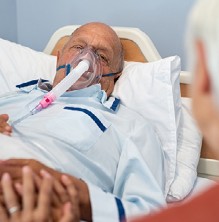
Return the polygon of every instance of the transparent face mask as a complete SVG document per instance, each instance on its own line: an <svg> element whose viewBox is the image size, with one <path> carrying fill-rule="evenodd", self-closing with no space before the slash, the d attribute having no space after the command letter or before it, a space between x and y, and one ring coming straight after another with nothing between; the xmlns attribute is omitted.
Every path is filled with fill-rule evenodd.
<svg viewBox="0 0 219 222"><path fill-rule="evenodd" d="M93 50L89 48L86 48L81 50L78 53L68 64L60 66L57 69L57 71L63 68L65 68L65 74L68 75L78 64L78 63L84 59L88 60L90 64L89 70L85 72L74 84L70 89L71 90L75 90L84 88L90 86L99 82L102 76L102 67L100 61L98 57L94 52Z"/></svg>

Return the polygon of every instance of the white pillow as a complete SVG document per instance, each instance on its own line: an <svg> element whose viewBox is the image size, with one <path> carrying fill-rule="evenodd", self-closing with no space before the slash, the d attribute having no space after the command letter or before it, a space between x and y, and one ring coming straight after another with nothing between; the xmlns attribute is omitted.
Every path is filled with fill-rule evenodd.
<svg viewBox="0 0 219 222"><path fill-rule="evenodd" d="M0 95L12 91L17 90L16 85L21 83L40 78L47 79L52 81L56 72L56 57L54 56L48 55L44 53L35 51L29 48L0 38Z"/></svg>
<svg viewBox="0 0 219 222"><path fill-rule="evenodd" d="M181 200L185 198L189 194L193 187L197 177L197 166L199 161L202 142L202 136L192 115L191 106L191 98L182 98L182 108L181 119L179 129L178 139L177 158L176 173L175 178L170 188L167 199L168 202L173 202Z"/></svg>
<svg viewBox="0 0 219 222"><path fill-rule="evenodd" d="M176 166L177 133L181 111L181 102L179 77L180 71L180 58L177 56L173 56L157 61L148 63L130 62L125 63L125 65L122 76L118 80L113 91L113 95L121 99L122 104L142 115L146 119L150 121L155 128L161 140L164 152L166 163L165 171L166 179L165 194L166 196L170 186L174 179Z"/></svg>

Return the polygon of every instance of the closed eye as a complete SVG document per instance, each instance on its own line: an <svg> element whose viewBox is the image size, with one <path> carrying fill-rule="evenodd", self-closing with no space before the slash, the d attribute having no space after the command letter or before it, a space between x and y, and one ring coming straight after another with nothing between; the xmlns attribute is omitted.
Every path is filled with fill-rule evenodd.
<svg viewBox="0 0 219 222"><path fill-rule="evenodd" d="M102 63L107 66L109 65L109 61L105 55L103 54L97 53L97 55Z"/></svg>
<svg viewBox="0 0 219 222"><path fill-rule="evenodd" d="M77 51L81 51L84 47L81 45L74 45L70 47L70 50Z"/></svg>

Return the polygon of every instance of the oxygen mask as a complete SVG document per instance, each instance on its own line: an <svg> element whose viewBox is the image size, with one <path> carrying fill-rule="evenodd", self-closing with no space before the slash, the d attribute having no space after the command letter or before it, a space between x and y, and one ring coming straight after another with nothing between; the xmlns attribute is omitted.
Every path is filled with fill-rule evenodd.
<svg viewBox="0 0 219 222"><path fill-rule="evenodd" d="M100 61L98 57L95 53L91 48L83 48L85 49L81 49L75 57L67 64L63 66L58 67L57 70L58 70L61 68L65 68L65 72L66 76L83 60L85 60L89 61L89 69L83 73L79 79L67 90L69 91L76 90L88 87L99 82L101 78L102 74L102 67Z"/></svg>

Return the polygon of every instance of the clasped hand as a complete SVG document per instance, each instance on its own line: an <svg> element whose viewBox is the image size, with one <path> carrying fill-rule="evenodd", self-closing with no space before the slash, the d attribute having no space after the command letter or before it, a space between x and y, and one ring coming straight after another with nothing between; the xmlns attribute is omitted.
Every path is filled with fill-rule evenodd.
<svg viewBox="0 0 219 222"><path fill-rule="evenodd" d="M1 178L2 194L0 202L0 221L9 222L35 222L48 221L71 222L69 221L77 222L80 220L79 203L76 190L70 179L64 174L61 178L61 182L53 178L47 171L41 169L40 173L41 177L34 174L30 167L26 166L22 168L22 182L13 182L13 181L9 173L4 173Z"/></svg>

